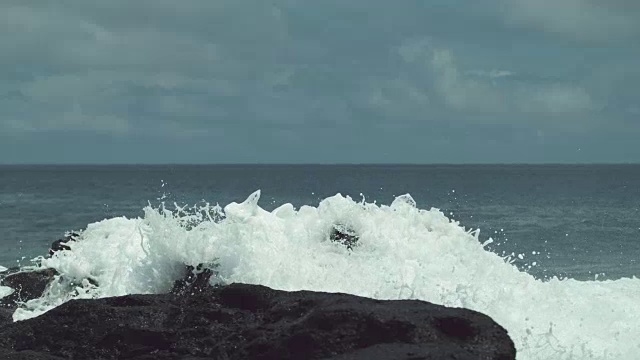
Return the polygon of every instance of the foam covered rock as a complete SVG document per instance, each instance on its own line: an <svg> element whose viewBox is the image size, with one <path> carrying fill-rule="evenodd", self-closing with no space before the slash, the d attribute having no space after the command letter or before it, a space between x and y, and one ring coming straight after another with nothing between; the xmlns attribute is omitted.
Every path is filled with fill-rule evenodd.
<svg viewBox="0 0 640 360"><path fill-rule="evenodd" d="M69 250L72 248L67 243L76 241L79 236L80 235L74 232L72 232L67 234L62 238L57 240L52 243L50 248L49 249L49 256L53 256L56 252L65 250Z"/></svg>
<svg viewBox="0 0 640 360"><path fill-rule="evenodd" d="M0 297L0 307L9 308L14 308L20 302L24 302L41 297L47 286L54 278L58 274L56 270L50 268L40 269L41 270L32 271L16 270L13 272L10 270L0 278L0 285L3 289L8 287L14 291L7 292L6 296Z"/></svg>
<svg viewBox="0 0 640 360"><path fill-rule="evenodd" d="M328 237L331 241L339 243L345 246L347 249L351 250L357 245L359 238L354 230L347 226L342 224L334 224Z"/></svg>

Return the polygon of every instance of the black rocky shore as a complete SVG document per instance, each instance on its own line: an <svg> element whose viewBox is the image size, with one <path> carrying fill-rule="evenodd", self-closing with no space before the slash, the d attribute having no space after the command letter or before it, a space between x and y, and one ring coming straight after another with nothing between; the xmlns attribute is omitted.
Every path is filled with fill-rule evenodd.
<svg viewBox="0 0 640 360"><path fill-rule="evenodd" d="M72 300L35 318L12 323L12 312L24 301L40 296L56 272L52 268L26 272L15 270L0 274L0 285L14 287L15 293L0 300L0 359L60 360L65 359L191 359L339 359L343 360L410 359L504 360L515 359L516 351L507 331L488 316L468 309L446 307L418 300L376 300L347 294L306 291L279 291L262 286L236 283L222 286L209 286L210 270L185 266L185 278L176 282L169 294L135 295L89 300Z"/></svg>

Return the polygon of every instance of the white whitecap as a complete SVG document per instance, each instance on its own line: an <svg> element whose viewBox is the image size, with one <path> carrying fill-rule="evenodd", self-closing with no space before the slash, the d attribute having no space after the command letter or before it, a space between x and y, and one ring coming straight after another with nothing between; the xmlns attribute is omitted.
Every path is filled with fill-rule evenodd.
<svg viewBox="0 0 640 360"><path fill-rule="evenodd" d="M273 210L272 213L278 217L283 218L290 218L294 216L295 216L295 209L293 205L289 203L286 203Z"/></svg>
<svg viewBox="0 0 640 360"><path fill-rule="evenodd" d="M233 202L224 207L224 212L228 218L243 221L257 214L259 208L258 203L261 193L260 189L249 195L245 201L240 204Z"/></svg>
<svg viewBox="0 0 640 360"><path fill-rule="evenodd" d="M392 209L397 210L411 208L416 208L417 206L416 202L409 193L396 197L390 206Z"/></svg>
<svg viewBox="0 0 640 360"><path fill-rule="evenodd" d="M0 299L1 299L12 294L14 291L14 289L9 287L4 286L0 286Z"/></svg>

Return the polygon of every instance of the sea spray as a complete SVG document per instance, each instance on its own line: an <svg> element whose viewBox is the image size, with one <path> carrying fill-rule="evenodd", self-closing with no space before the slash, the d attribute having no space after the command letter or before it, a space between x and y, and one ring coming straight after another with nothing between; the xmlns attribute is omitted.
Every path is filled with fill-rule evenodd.
<svg viewBox="0 0 640 360"><path fill-rule="evenodd" d="M14 289L4 286L0 286L0 299L1 299L14 293Z"/></svg>
<svg viewBox="0 0 640 360"><path fill-rule="evenodd" d="M409 195L400 196L389 206L354 201L339 194L322 200L317 207L303 206L297 210L287 203L268 213L258 206L260 192L255 192L244 203L231 203L223 209L208 206L192 209L145 208L145 217L140 219L114 218L91 224L81 233L78 241L70 244L70 250L60 251L50 258L39 259L42 266L55 268L60 274L42 298L30 301L14 313L14 320L21 320L38 315L72 298L93 298L138 293L165 293L181 275L185 265L215 264L216 275L211 281L222 283L240 282L258 284L284 290L310 290L349 293L381 299L419 299L450 306L471 308L489 315L506 328L516 344L519 359L637 359L640 349L640 308L636 305L640 294L640 279L628 278L612 281L581 281L553 278L544 282L518 269L500 256L487 250L479 240L477 231L468 231L436 209L420 210ZM358 246L351 250L328 239L333 224L347 224L358 236Z"/></svg>

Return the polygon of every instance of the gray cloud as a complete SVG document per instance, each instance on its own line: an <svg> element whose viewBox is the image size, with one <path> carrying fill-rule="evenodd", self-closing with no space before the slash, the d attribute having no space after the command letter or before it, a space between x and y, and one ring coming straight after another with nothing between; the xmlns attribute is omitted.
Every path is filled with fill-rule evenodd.
<svg viewBox="0 0 640 360"><path fill-rule="evenodd" d="M561 1L547 0L532 1L528 0L502 0L505 19L509 25L523 26L553 34L557 34L581 41L592 42L615 42L622 39L631 40L640 36L640 3L633 0L611 0L607 1L587 0L565 0Z"/></svg>
<svg viewBox="0 0 640 360"><path fill-rule="evenodd" d="M342 2L191 0L180 2L163 0L109 1L66 0L55 3L9 0L0 6L0 139L13 147L0 153L18 153L21 144L75 135L115 138L144 146L168 142L205 152L228 151L241 162L258 155L265 161L294 161L293 152L300 161L341 161L338 151L306 149L321 136L333 150L358 145L358 151L344 158L350 161L401 161L407 152L419 153L433 144L473 144L466 135L474 131L497 143L514 134L521 140L512 146L536 146L540 133L546 134L545 146L550 146L549 134L566 133L594 136L604 126L612 131L598 135L610 139L640 130L640 124L635 120L640 103L640 74L636 65L640 19L635 1L615 0L604 4L589 0L571 0L566 2L493 0L486 2L459 0L391 4L381 0ZM397 152L381 150L374 144L395 143ZM449 161L464 161L465 149L452 156ZM498 161L494 153L486 153L488 161ZM0 162L21 159L1 157Z"/></svg>
<svg viewBox="0 0 640 360"><path fill-rule="evenodd" d="M508 70L464 70L459 68L455 57L451 50L433 47L427 39L417 41L409 41L399 47L398 52L403 60L426 73L430 81L420 81L424 85L419 89L414 89L414 93L420 93L426 98L428 93L435 95L451 110L475 112L502 113L514 113L562 114L569 115L598 110L587 90L581 86L572 84L567 81L547 81L540 83L528 83L524 81L510 80L515 73ZM414 95L413 97L420 99L422 97Z"/></svg>
<svg viewBox="0 0 640 360"><path fill-rule="evenodd" d="M68 1L68 7L2 5L0 22L5 28L0 43L7 50L2 65L18 82L5 84L5 92L15 91L21 95L19 99L1 98L6 112L3 122L9 130L20 131L63 129L89 129L127 133L127 117L139 122L141 118L174 118L191 119L201 117L218 118L227 113L229 103L216 107L214 97L243 97L249 88L260 86L264 77L277 82L278 68L272 58L278 42L286 38L286 30L278 19L277 8L256 6L247 10L233 2L193 2L191 7L182 7L170 2L90 4ZM104 126L108 119L114 120L118 125ZM20 79L18 71L29 75ZM187 129L192 121L185 121ZM261 27L250 30L255 24Z"/></svg>

